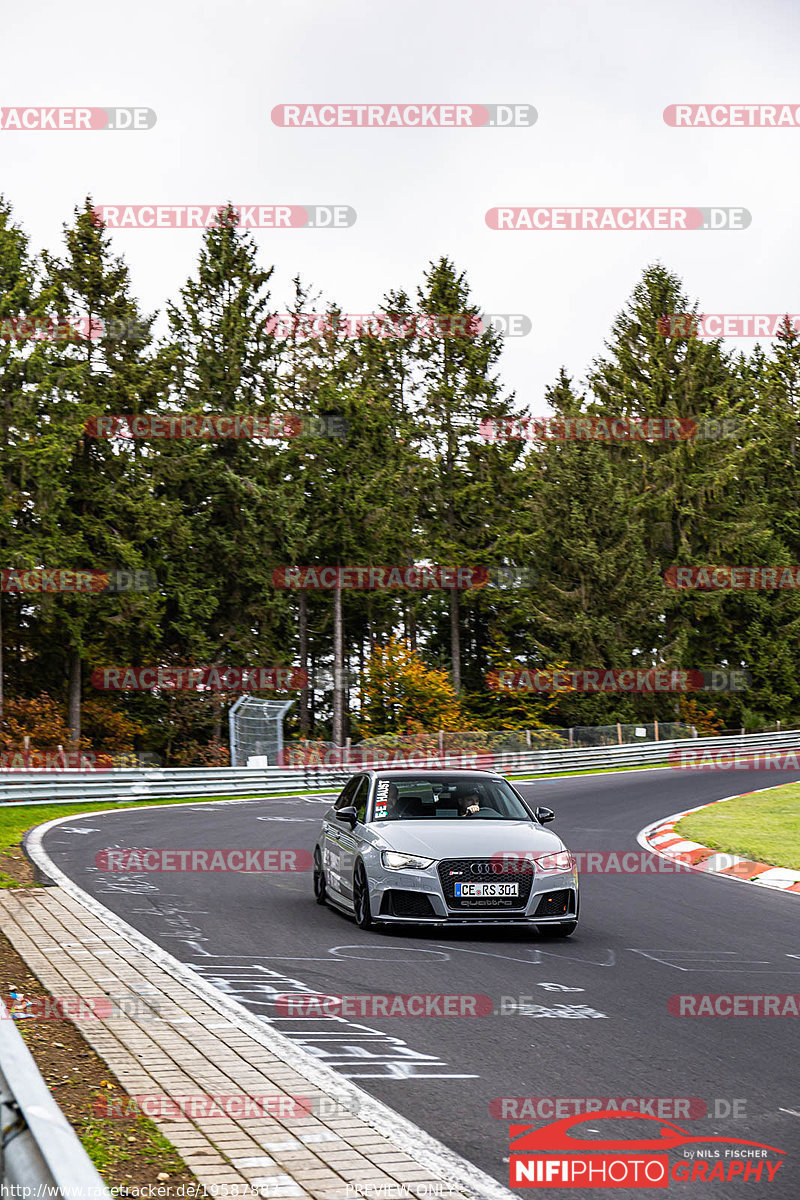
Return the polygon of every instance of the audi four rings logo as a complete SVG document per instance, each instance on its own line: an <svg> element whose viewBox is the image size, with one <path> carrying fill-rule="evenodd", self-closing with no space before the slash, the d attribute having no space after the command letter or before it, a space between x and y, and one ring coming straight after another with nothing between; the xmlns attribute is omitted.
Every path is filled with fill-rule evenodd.
<svg viewBox="0 0 800 1200"><path fill-rule="evenodd" d="M470 864L470 872L477 874L484 874L503 873L504 869L502 864L489 862L478 862Z"/></svg>

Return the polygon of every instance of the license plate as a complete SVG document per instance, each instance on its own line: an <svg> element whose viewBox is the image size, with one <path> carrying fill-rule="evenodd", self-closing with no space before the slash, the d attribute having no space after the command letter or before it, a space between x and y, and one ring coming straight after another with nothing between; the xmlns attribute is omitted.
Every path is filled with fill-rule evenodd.
<svg viewBox="0 0 800 1200"><path fill-rule="evenodd" d="M497 898L502 897L517 897L519 893L519 883L477 882L470 882L460 883L456 882L455 887L455 897Z"/></svg>

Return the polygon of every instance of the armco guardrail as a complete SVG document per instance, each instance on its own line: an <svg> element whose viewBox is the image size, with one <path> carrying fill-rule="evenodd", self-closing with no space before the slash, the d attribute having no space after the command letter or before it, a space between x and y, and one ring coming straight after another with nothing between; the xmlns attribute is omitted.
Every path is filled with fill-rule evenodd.
<svg viewBox="0 0 800 1200"><path fill-rule="evenodd" d="M111 1195L70 1125L58 1107L7 1009L0 1000L0 1185L0 1194L13 1197L62 1197L66 1200L113 1200Z"/></svg>
<svg viewBox="0 0 800 1200"><path fill-rule="evenodd" d="M151 770L114 770L91 772L66 771L48 774L30 773L0 776L0 803L88 803L100 801L130 802L160 798L281 794L292 791L338 789L359 767L330 769L246 768L216 768L212 769L174 768Z"/></svg>
<svg viewBox="0 0 800 1200"><path fill-rule="evenodd" d="M347 778L361 769L397 766L443 766L495 770L508 775L541 775L562 772L668 763L670 754L679 748L776 750L800 747L800 730L787 730L782 732L576 749L543 750L509 754L445 753L440 759L429 754L415 760L410 754L397 761L359 758L357 746L351 749L347 764L306 765L293 768L174 768L155 770L113 770L93 773L61 772L47 776L34 773L3 776L0 781L0 803L43 804L57 802L87 803L92 801L133 802L152 799L283 794L292 791L311 792L340 787Z"/></svg>

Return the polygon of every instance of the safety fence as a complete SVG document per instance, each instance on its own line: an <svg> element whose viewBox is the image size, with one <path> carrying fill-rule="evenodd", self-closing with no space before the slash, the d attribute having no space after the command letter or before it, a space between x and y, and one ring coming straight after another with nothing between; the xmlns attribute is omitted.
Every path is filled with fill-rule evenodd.
<svg viewBox="0 0 800 1200"><path fill-rule="evenodd" d="M322 791L341 787L346 779L361 770L394 768L490 770L516 777L668 764L679 748L785 750L800 747L800 729L766 733L664 741L637 744L566 749L548 749L509 753L402 751L392 752L372 747L333 748L293 767L207 768L168 768L156 770L109 770L89 773L66 771L45 775L32 772L0 776L0 803L86 803L96 801L127 803L153 799L252 796Z"/></svg>

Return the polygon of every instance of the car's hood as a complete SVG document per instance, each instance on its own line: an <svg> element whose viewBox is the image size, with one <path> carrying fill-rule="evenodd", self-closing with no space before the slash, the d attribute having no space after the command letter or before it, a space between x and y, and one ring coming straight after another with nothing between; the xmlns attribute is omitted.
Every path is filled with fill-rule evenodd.
<svg viewBox="0 0 800 1200"><path fill-rule="evenodd" d="M537 855L556 852L566 847L557 835L528 821L501 821L461 818L439 822L433 820L380 822L373 825L372 829L390 849L405 853L414 853L438 859L471 856L487 857L506 852L519 854L529 852Z"/></svg>

